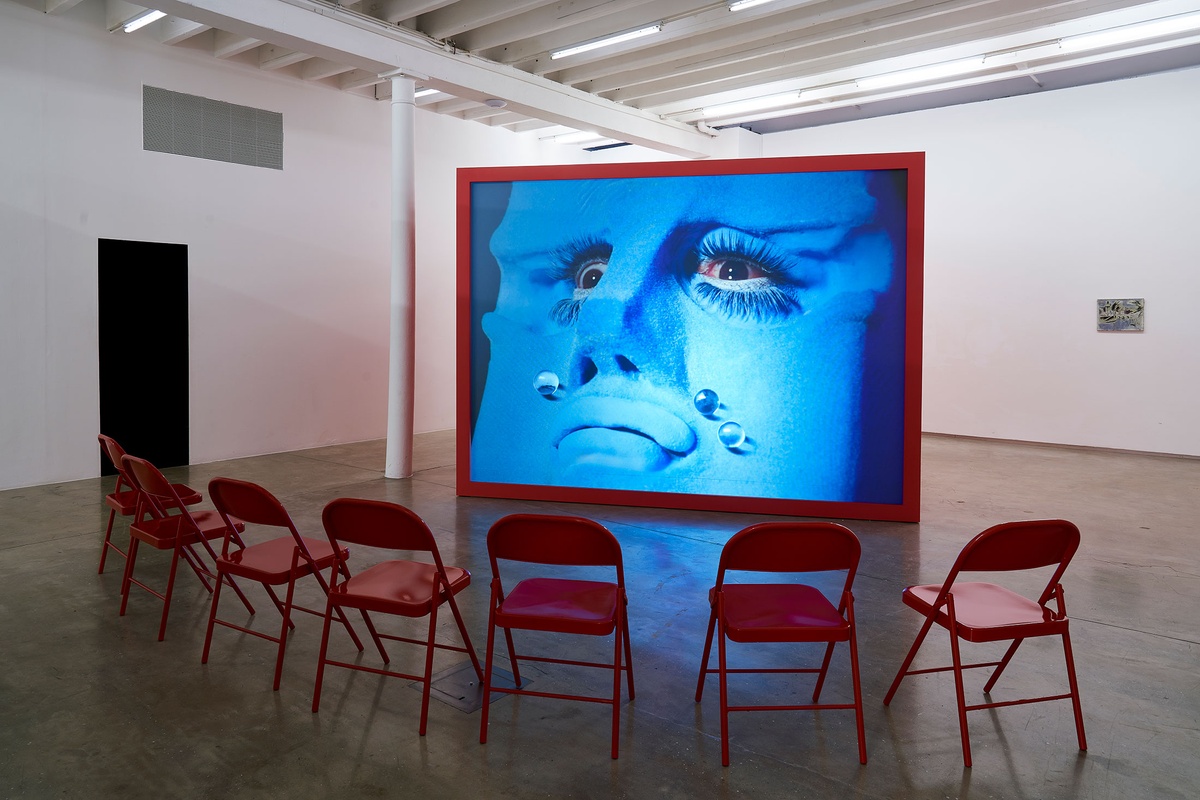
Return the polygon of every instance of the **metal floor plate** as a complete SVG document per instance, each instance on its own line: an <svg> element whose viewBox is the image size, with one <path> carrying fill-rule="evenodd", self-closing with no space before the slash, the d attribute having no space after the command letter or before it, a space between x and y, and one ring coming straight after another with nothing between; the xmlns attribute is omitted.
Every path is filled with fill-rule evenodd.
<svg viewBox="0 0 1200 800"><path fill-rule="evenodd" d="M436 673L432 676L430 696L466 713L473 713L482 707L483 687L469 660ZM493 666L493 687L515 688L516 684L511 673ZM422 683L418 681L408 685L421 692ZM492 703L506 695L492 694ZM530 685L532 681L525 678L524 686Z"/></svg>

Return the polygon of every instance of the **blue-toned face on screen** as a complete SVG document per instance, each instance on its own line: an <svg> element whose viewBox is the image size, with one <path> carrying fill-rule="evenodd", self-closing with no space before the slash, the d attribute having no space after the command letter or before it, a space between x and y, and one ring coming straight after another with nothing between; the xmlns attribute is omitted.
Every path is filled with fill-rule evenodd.
<svg viewBox="0 0 1200 800"><path fill-rule="evenodd" d="M895 465L872 473L895 473L895 478L864 481L865 384L880 383L870 339L879 300L902 276L896 219L903 220L902 196L887 171L788 173L515 182L488 246L500 272L494 307L480 309L490 354L471 443L472 481L661 492L840 501L899 502L900 416L884 434ZM885 335L901 339L882 348L902 353L903 322Z"/></svg>

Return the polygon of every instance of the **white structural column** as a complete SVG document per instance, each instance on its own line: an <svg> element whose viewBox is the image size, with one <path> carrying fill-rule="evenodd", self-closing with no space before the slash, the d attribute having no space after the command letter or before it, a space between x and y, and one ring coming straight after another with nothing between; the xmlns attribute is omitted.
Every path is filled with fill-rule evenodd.
<svg viewBox="0 0 1200 800"><path fill-rule="evenodd" d="M415 345L415 130L414 79L400 72L391 74L392 170L390 343L388 416L385 473L386 478L406 478L412 475Z"/></svg>

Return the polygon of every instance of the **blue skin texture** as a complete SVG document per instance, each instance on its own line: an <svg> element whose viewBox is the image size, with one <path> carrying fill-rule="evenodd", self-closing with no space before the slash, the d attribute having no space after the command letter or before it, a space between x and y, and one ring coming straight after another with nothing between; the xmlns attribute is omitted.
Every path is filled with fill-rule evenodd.
<svg viewBox="0 0 1200 800"><path fill-rule="evenodd" d="M893 246L886 233L875 225L877 200L868 189L868 172L834 172L514 182L507 209L489 244L501 270L497 304L481 321L492 350L471 447L471 477L474 481L809 500L853 501L860 448L861 389L866 325L879 295L893 280ZM747 439L733 449L721 444L717 431L730 420L741 425ZM708 416L696 410L693 399L703 388L717 392L721 405ZM541 371L554 372L562 385L551 395L540 394L533 385Z"/></svg>

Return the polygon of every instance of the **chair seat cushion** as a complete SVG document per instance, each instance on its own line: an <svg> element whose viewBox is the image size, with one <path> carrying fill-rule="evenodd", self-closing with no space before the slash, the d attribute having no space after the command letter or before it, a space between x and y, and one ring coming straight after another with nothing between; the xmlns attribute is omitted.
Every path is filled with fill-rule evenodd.
<svg viewBox="0 0 1200 800"><path fill-rule="evenodd" d="M435 565L416 561L392 560L374 565L333 588L330 594L331 601L338 605L377 611L405 616L420 617L430 613L437 571ZM470 572L458 567L446 566L445 571L453 595L470 585Z"/></svg>
<svg viewBox="0 0 1200 800"><path fill-rule="evenodd" d="M849 624L823 594L816 587L800 584L737 584L725 583L722 588L724 599L724 622L728 639L745 642L789 641L843 641L849 639Z"/></svg>
<svg viewBox="0 0 1200 800"><path fill-rule="evenodd" d="M1066 620L1054 620L1050 610L1025 597L999 585L983 582L956 582L951 589L960 636L969 641L981 642L1060 633L1066 625ZM941 590L943 585L914 585L905 590L903 598L906 604L927 615ZM944 605L938 613L937 622L944 627L950 626L948 614Z"/></svg>
<svg viewBox="0 0 1200 800"><path fill-rule="evenodd" d="M297 545L294 538L287 536L251 545L243 550L236 550L218 559L218 569L259 582L275 585L287 582ZM323 569L334 562L334 553L329 541L302 537L308 551L316 563L317 569ZM311 568L302 557L297 562L298 576L310 573ZM343 548L343 558L348 552Z"/></svg>
<svg viewBox="0 0 1200 800"><path fill-rule="evenodd" d="M618 587L615 583L553 578L530 578L520 581L505 598L496 612L496 624L503 627L595 635L608 635L615 627L619 596Z"/></svg>

